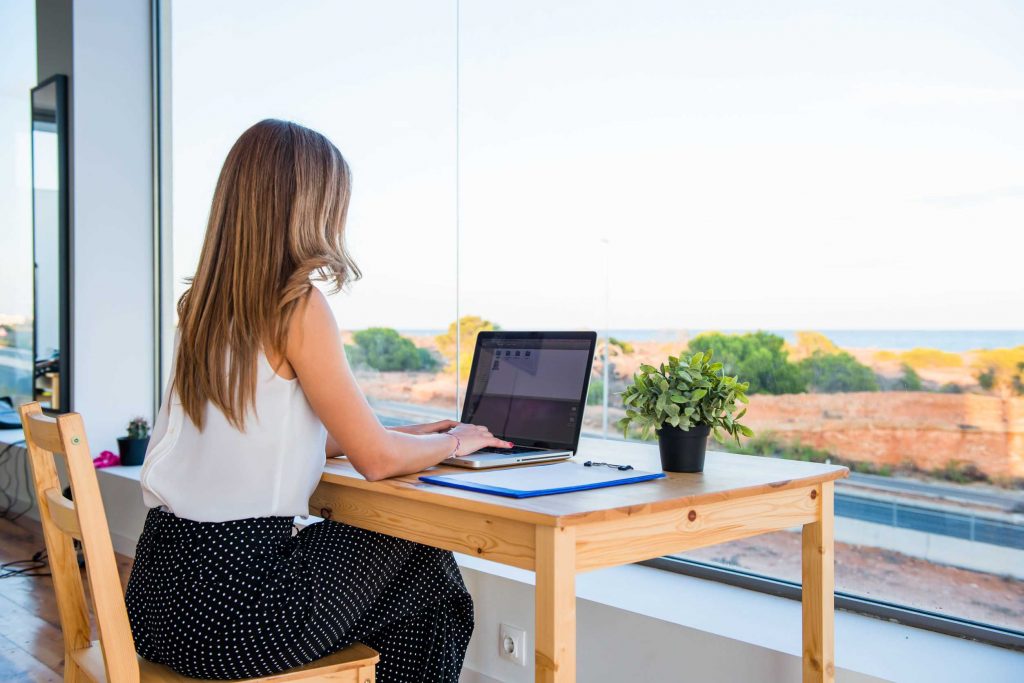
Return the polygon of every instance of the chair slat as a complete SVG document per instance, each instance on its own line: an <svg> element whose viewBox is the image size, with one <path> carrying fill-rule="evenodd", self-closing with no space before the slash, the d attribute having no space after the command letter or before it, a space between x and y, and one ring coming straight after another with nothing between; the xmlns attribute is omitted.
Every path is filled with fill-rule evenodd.
<svg viewBox="0 0 1024 683"><path fill-rule="evenodd" d="M54 523L60 530L78 540L82 541L82 534L77 513L73 502L65 497L57 488L50 488L44 492L48 502L49 514Z"/></svg>
<svg viewBox="0 0 1024 683"><path fill-rule="evenodd" d="M64 453L65 449L60 436L57 422L54 418L41 413L28 415L24 423L26 436L30 436L36 446L52 453Z"/></svg>
<svg viewBox="0 0 1024 683"><path fill-rule="evenodd" d="M49 511L49 497L43 493L49 490L60 490L61 484L57 473L53 451L38 442L37 437L41 434L45 437L53 420L42 415L42 408L38 402L19 405L19 412L25 433L26 445L31 463L32 478L35 494L38 502L50 569L67 652L87 646L90 640L90 626L82 578L72 538L58 528Z"/></svg>

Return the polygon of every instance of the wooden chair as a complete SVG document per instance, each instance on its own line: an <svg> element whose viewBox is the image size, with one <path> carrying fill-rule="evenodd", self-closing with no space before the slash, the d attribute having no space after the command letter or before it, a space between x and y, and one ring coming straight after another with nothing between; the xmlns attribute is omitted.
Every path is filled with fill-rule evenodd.
<svg viewBox="0 0 1024 683"><path fill-rule="evenodd" d="M191 683L197 680L179 675L165 666L149 662L137 656L96 474L87 443L83 420L78 413L67 413L54 418L44 415L39 403L28 403L19 407L33 473L33 479L65 644L65 681ZM252 680L280 682L303 681L330 681L334 683L372 683L375 678L376 652L363 644L356 644L312 663L271 676ZM73 539L80 541L84 550L87 575L100 641L92 641L86 597ZM73 501L63 495L56 468L54 454L63 454L68 469Z"/></svg>

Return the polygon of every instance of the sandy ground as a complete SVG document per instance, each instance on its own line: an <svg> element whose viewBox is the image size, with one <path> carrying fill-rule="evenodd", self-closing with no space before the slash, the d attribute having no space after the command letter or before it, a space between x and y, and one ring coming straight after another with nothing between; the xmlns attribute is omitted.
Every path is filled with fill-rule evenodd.
<svg viewBox="0 0 1024 683"><path fill-rule="evenodd" d="M988 574L939 565L891 551L871 547L836 543L836 590L878 600L892 602L920 609L1024 631L1024 582ZM800 535L793 532L780 532L688 552L685 557L794 581L800 581Z"/></svg>

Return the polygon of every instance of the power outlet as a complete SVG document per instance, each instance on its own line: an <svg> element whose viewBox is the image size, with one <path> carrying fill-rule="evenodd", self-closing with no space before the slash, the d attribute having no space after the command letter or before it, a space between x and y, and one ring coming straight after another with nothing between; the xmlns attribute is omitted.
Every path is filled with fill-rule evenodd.
<svg viewBox="0 0 1024 683"><path fill-rule="evenodd" d="M501 657L522 666L526 666L526 650L527 646L525 630L506 624L500 624L499 631L499 653Z"/></svg>

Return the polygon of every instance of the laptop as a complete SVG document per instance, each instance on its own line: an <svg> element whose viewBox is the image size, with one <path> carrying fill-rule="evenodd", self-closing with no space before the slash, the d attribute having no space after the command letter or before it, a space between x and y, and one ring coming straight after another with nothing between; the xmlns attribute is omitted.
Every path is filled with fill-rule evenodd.
<svg viewBox="0 0 1024 683"><path fill-rule="evenodd" d="M515 332L494 331L480 333L477 338L461 422L485 426L498 438L516 444L511 448L486 448L468 455L447 458L445 464L475 469L564 460L573 456L577 450L596 343L596 332Z"/></svg>

